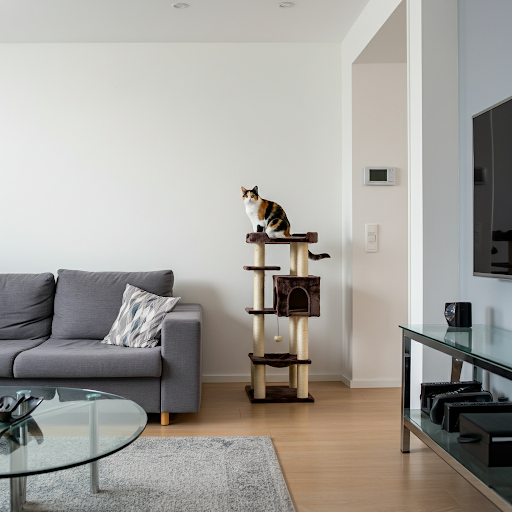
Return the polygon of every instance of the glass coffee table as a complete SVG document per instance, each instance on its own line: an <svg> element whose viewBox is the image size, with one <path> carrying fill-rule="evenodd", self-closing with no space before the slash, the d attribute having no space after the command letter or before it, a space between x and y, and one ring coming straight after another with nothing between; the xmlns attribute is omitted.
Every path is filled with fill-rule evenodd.
<svg viewBox="0 0 512 512"><path fill-rule="evenodd" d="M126 447L138 438L147 424L147 416L144 410L134 402L112 394L82 389L55 387L32 387L28 389L0 386L0 396L8 395L15 398L22 395L44 397L42 403L25 419L7 429L0 437L0 478L10 478L11 512L21 512L26 498L26 476L66 469L90 463L91 493L97 493L99 489L98 460ZM0 423L0 432L9 425Z"/></svg>

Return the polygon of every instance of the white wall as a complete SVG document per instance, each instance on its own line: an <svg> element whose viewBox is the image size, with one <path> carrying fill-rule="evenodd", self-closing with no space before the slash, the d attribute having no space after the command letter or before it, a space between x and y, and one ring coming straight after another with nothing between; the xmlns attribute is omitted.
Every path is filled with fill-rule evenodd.
<svg viewBox="0 0 512 512"><path fill-rule="evenodd" d="M444 303L448 300L456 300L458 295L458 174L457 0L407 0L407 61L409 182L409 323L443 323ZM343 253L352 255L353 232L352 221L353 201L347 194L352 188L353 173L352 132L352 64L399 5L399 1L371 0L342 44L343 172ZM353 378L354 345L352 325L352 296L355 285L352 279L353 259L345 257L343 262L344 306L343 355L347 362L343 368L344 379L350 383ZM439 363L427 353L424 362L423 349L413 345L412 356L413 389L417 387L423 378L432 377L428 372Z"/></svg>
<svg viewBox="0 0 512 512"><path fill-rule="evenodd" d="M343 302L342 317L342 345L343 363L342 367L343 381L351 387L354 376L353 360L354 356L353 323L353 214L354 203L352 196L353 190L353 64L359 56L385 23L400 3L400 0L370 0L368 4L342 43L342 110L343 114L342 123L342 248L343 252L342 269L342 298Z"/></svg>
<svg viewBox="0 0 512 512"><path fill-rule="evenodd" d="M472 302L473 323L487 324L512 331L512 282L491 278L473 276L473 212L472 171L472 116L512 95L512 67L510 63L510 49L512 45L512 34L510 30L510 21L512 17L512 3L507 0L489 0L484 3L474 0L466 0L459 4L460 86L460 208L461 227L460 232L460 299Z"/></svg>
<svg viewBox="0 0 512 512"><path fill-rule="evenodd" d="M410 297L411 323L444 324L444 304L458 299L458 95L458 79L457 0L408 0L409 46L409 106L410 174L411 183L410 202ZM436 381L446 377L446 363L432 351L425 350L423 354L423 381Z"/></svg>
<svg viewBox="0 0 512 512"><path fill-rule="evenodd" d="M410 324L444 324L443 310L446 302L458 300L458 240L456 234L459 228L458 209L458 81L457 0L408 0L408 14L409 165L410 171L409 216L410 247L409 252L409 298ZM418 406L420 381L433 381L446 380L450 367L449 361L436 352L413 343L412 350L412 399L418 401L411 406Z"/></svg>
<svg viewBox="0 0 512 512"><path fill-rule="evenodd" d="M510 312L512 305L512 282L491 278L473 276L473 223L472 116L512 95L512 69L510 65L510 48L512 44L512 35L510 31L510 21L512 17L512 4L507 0L489 0L484 3L474 0L467 0L459 3L459 45L460 49L459 68L460 83L459 81L460 108L459 113L460 143L460 299L472 302L472 315L474 324L484 324L512 331L512 319ZM512 396L512 388L509 381L493 375L486 375L484 385L496 396Z"/></svg>
<svg viewBox="0 0 512 512"><path fill-rule="evenodd" d="M206 380L246 380L249 376L248 352L252 349L251 319L243 308L252 305L252 275L241 268L253 262L252 246L244 242L251 225L242 204L240 186L259 185L262 196L279 202L287 212L294 231L318 231L320 243L311 249L332 254L332 259L311 263L309 272L322 276L322 316L310 322L311 379L340 379L341 355L339 336L341 329L341 176L340 172L341 104L341 50L338 44L16 44L0 46L0 166L3 184L0 206L0 272L56 272L58 268L93 270L144 270L172 268L176 276L175 293L185 301L202 303L205 309L204 372ZM287 248L270 247L267 262L280 265L287 271ZM286 351L273 341L277 319L267 319L267 351ZM287 321L280 320L281 333L287 338ZM269 375L282 375L286 379L286 370L269 370Z"/></svg>
<svg viewBox="0 0 512 512"><path fill-rule="evenodd" d="M377 385L399 386L401 382L401 340L398 325L408 322L408 175L407 120L407 64L370 64L354 64L353 69L353 178L352 183L353 203L353 373L351 385L355 387L373 387ZM396 186L363 186L362 168L367 165L396 167ZM379 247L377 253L365 253L365 223L379 223Z"/></svg>

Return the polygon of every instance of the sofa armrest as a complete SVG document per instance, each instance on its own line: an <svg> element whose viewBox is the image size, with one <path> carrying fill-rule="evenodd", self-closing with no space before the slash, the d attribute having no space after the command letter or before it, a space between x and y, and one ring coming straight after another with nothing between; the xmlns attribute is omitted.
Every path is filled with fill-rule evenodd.
<svg viewBox="0 0 512 512"><path fill-rule="evenodd" d="M162 373L161 380L161 413L186 413L199 411L201 396L202 370L202 343L201 339L202 323L202 306L198 304L178 304L173 311L166 315L163 322L161 336Z"/></svg>

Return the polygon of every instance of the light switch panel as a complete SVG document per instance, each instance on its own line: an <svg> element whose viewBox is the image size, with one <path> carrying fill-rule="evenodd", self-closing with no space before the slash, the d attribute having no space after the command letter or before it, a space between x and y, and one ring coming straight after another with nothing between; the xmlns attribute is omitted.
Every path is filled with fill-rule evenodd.
<svg viewBox="0 0 512 512"><path fill-rule="evenodd" d="M366 252L378 252L378 224L365 224L365 238Z"/></svg>

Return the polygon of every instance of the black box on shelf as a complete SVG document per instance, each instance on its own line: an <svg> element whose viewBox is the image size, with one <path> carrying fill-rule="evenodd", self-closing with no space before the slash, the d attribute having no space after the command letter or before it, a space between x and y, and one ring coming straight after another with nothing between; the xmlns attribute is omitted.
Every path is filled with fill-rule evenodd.
<svg viewBox="0 0 512 512"><path fill-rule="evenodd" d="M481 382L475 381L466 381L464 382L445 382L423 383L421 385L421 393L420 397L421 401L421 410L428 415L430 415L430 411L432 406L435 395L445 393L457 391L466 388L465 391L470 392L483 390Z"/></svg>
<svg viewBox="0 0 512 512"><path fill-rule="evenodd" d="M442 428L450 432L454 432L459 431L460 414L475 413L512 413L512 402L468 402L446 403L444 405L444 414Z"/></svg>
<svg viewBox="0 0 512 512"><path fill-rule="evenodd" d="M512 466L512 413L478 413L460 414L460 436L458 440L462 448L466 450L488 467L499 467Z"/></svg>

